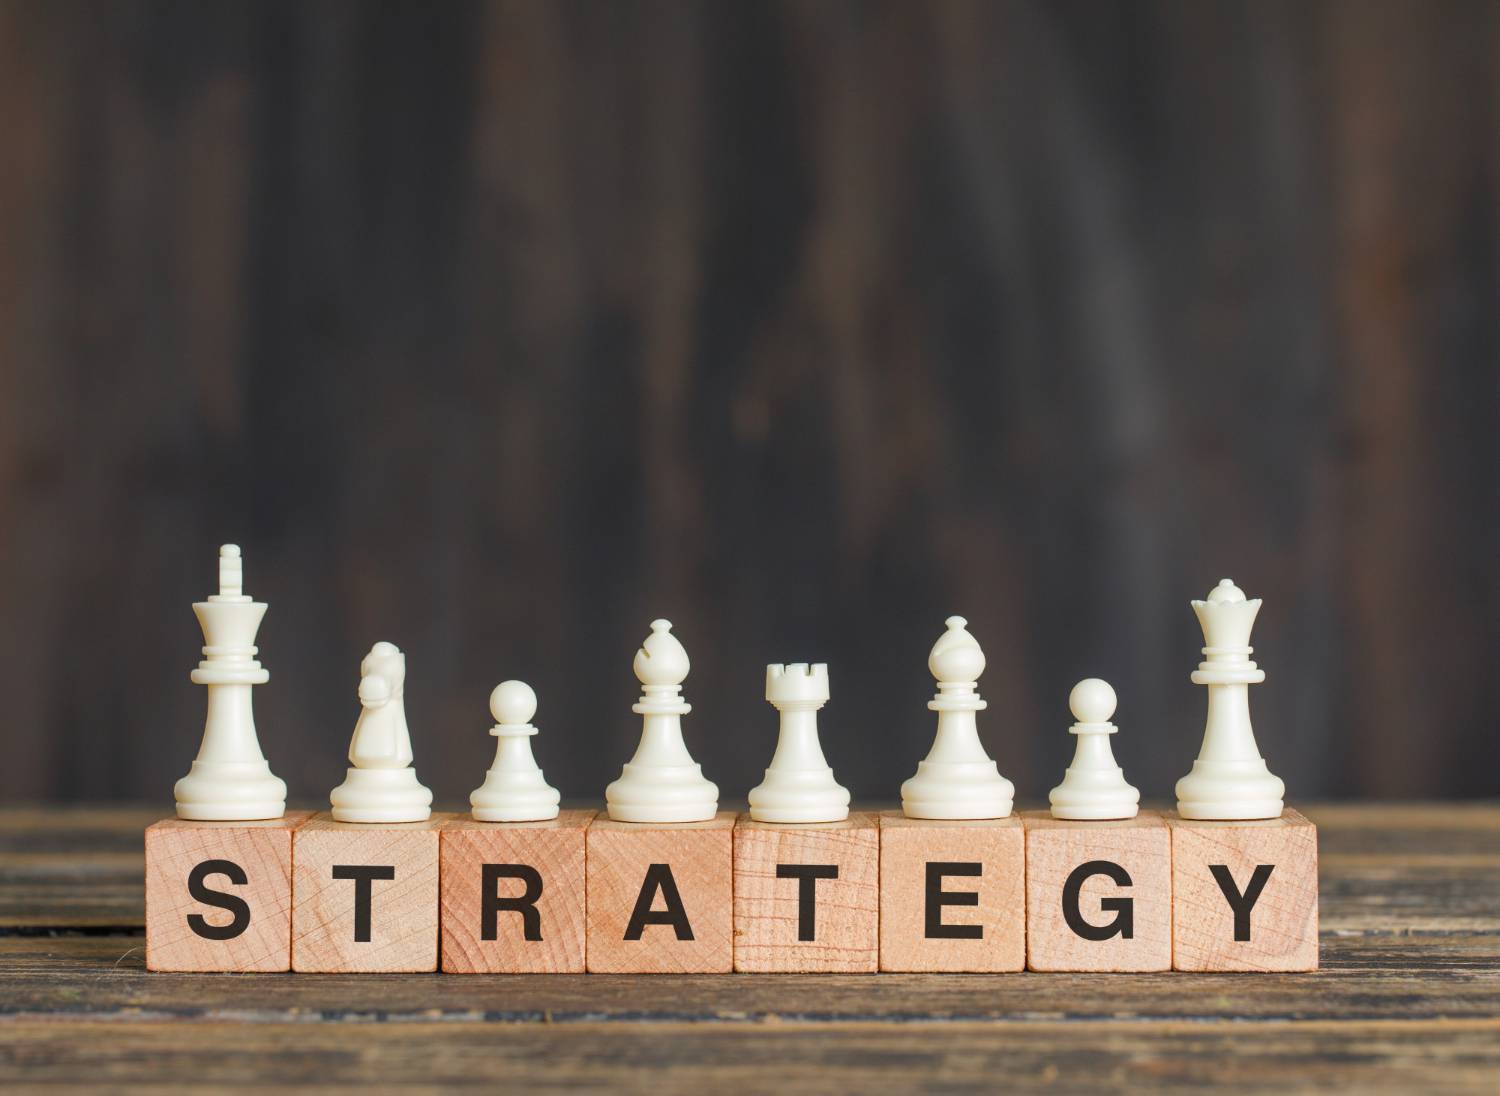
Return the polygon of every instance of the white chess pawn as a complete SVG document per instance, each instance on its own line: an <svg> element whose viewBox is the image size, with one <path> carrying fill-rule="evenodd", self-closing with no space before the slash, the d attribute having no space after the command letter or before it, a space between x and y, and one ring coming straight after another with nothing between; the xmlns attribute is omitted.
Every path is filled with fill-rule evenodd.
<svg viewBox="0 0 1500 1096"><path fill-rule="evenodd" d="M190 675L192 682L208 686L207 714L200 750L187 775L174 785L177 815L183 819L229 821L272 819L284 815L286 783L272 774L259 746L252 710L252 686L268 682L269 673L256 659L255 637L268 606L243 594L243 563L238 545L222 545L219 558L219 592L192 606L204 635L203 659Z"/></svg>
<svg viewBox="0 0 1500 1096"><path fill-rule="evenodd" d="M776 823L814 823L843 821L848 815L850 792L837 783L821 749L816 714L830 698L827 664L770 664L766 671L766 699L781 713L777 747L762 783L749 793L750 815L753 821Z"/></svg>
<svg viewBox="0 0 1500 1096"><path fill-rule="evenodd" d="M559 813L560 793L547 784L533 757L530 739L538 730L530 722L537 709L537 697L531 687L522 681L508 680L495 687L490 696L489 707L496 724L489 733L498 739L494 761L482 785L471 794L472 815L477 821L496 822L541 821L556 818Z"/></svg>
<svg viewBox="0 0 1500 1096"><path fill-rule="evenodd" d="M1116 693L1105 680L1090 678L1079 682L1069 694L1069 707L1076 721L1069 732L1077 737L1074 760L1066 771L1063 782L1050 792L1051 812L1054 818L1078 820L1131 819L1138 814L1139 790L1127 784L1113 756L1109 739L1118 729L1110 720L1116 708Z"/></svg>
<svg viewBox="0 0 1500 1096"><path fill-rule="evenodd" d="M936 734L929 754L918 766L916 775L901 785L903 811L907 817L937 819L985 819L1006 817L1012 812L1014 785L998 773L996 763L987 756L978 736L975 713L988 705L976 692L978 678L986 666L985 656L974 637L966 630L966 619L955 615L946 620L947 630L932 647L928 663L939 689L927 706L938 713Z"/></svg>
<svg viewBox="0 0 1500 1096"><path fill-rule="evenodd" d="M1254 820L1280 817L1283 807L1284 781L1270 773L1258 750L1249 715L1247 685L1264 681L1265 674L1251 659L1250 634L1262 600L1249 600L1230 579L1222 579L1205 601L1190 602L1201 626L1206 644L1202 651L1206 658L1191 675L1192 682L1208 686L1207 720L1200 753L1189 774L1177 782L1178 812L1183 818L1205 820Z"/></svg>
<svg viewBox="0 0 1500 1096"><path fill-rule="evenodd" d="M660 618L651 623L651 632L635 656L632 669L642 685L642 694L631 710L643 717L643 730L636 752L619 777L605 789L609 818L620 822L655 823L704 821L713 819L718 809L718 787L702 776L701 767L692 759L682 737L681 716L689 713L692 707L680 698L681 685L691 668L684 646L671 633L671 622Z"/></svg>
<svg viewBox="0 0 1500 1096"><path fill-rule="evenodd" d="M347 770L346 780L330 794L334 820L363 823L423 822L429 818L432 793L418 782L412 763L413 755L404 708L405 655L389 642L376 642L361 664L361 679L358 692L362 710L353 733L348 756L352 767Z"/></svg>

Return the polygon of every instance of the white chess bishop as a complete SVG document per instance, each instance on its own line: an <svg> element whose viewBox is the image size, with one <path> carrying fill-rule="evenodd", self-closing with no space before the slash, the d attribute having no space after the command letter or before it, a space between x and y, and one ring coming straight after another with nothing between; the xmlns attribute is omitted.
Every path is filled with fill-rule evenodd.
<svg viewBox="0 0 1500 1096"><path fill-rule="evenodd" d="M1116 693L1106 681L1090 677L1076 684L1069 696L1069 706L1076 722L1069 730L1076 738L1075 755L1062 783L1050 792L1052 817L1073 820L1118 820L1134 818L1138 814L1139 791L1127 783L1113 755L1109 738L1119 730L1111 721L1117 702Z"/></svg>
<svg viewBox="0 0 1500 1096"><path fill-rule="evenodd" d="M200 750L188 774L174 785L177 815L185 820L240 821L281 818L285 810L286 784L271 772L259 746L252 710L252 686L267 682L270 674L256 659L255 637L268 606L243 593L243 563L239 546L226 543L219 551L219 592L192 606L204 635L203 659L190 675L193 682L208 687L207 715Z"/></svg>
<svg viewBox="0 0 1500 1096"><path fill-rule="evenodd" d="M1203 743L1191 772L1177 783L1178 812L1183 818L1203 820L1254 820L1280 817L1283 807L1284 782L1270 772L1258 749L1249 716L1248 684L1264 682L1265 674L1251 659L1250 635L1262 600L1247 600L1242 590L1226 577L1204 599L1190 602L1201 626L1206 644L1202 649L1205 659L1191 675L1192 683L1208 686L1208 709Z"/></svg>
<svg viewBox="0 0 1500 1096"><path fill-rule="evenodd" d="M362 710L352 736L348 757L351 764L344 782L330 793L333 817L336 821L363 823L398 823L427 821L433 794L419 783L412 764L413 754L404 708L405 655L392 643L376 642L361 664L361 677L358 692Z"/></svg>
<svg viewBox="0 0 1500 1096"><path fill-rule="evenodd" d="M643 717L643 728L636 752L622 770L622 775L606 789L608 814L611 820L640 823L668 823L712 820L718 809L718 787L706 779L686 748L680 721L692 708L680 697L681 685L691 669L686 650L671 632L671 623L663 618L651 622L651 632L634 658L633 670L642 686L642 694L631 710Z"/></svg>
<svg viewBox="0 0 1500 1096"><path fill-rule="evenodd" d="M975 713L988 705L977 693L977 680L987 664L981 647L966 627L967 620L955 615L945 621L947 629L931 649L928 666L939 688L927 708L938 713L936 734L928 756L918 766L916 774L901 786L903 810L907 817L935 819L984 819L1008 817L1013 807L1014 785L999 773L995 762L987 755L979 739Z"/></svg>
<svg viewBox="0 0 1500 1096"><path fill-rule="evenodd" d="M530 740L538 731L531 723L537 708L537 697L531 687L522 681L508 680L498 685L491 693L489 703L491 713L496 722L489 733L497 738L496 755L483 784L471 794L472 817L479 821L494 822L545 821L559 816L560 793L547 784L533 757Z"/></svg>
<svg viewBox="0 0 1500 1096"><path fill-rule="evenodd" d="M851 794L837 783L821 749L816 714L830 698L827 664L768 664L766 678L766 698L780 713L777 747L762 783L749 793L750 816L753 821L776 823L820 823L846 820Z"/></svg>

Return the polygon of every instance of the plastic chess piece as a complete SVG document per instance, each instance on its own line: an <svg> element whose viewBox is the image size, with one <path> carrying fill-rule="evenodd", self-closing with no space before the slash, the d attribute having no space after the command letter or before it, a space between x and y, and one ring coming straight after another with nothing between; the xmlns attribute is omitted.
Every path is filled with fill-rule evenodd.
<svg viewBox="0 0 1500 1096"><path fill-rule="evenodd" d="M631 710L643 717L643 731L636 751L619 778L605 789L609 816L612 820L642 823L662 823L712 820L718 809L718 788L702 775L701 768L689 754L682 736L681 717L691 711L691 706L680 698L681 686L691 668L684 646L671 633L671 623L663 618L651 622L651 632L635 656L632 669L642 686L642 694Z"/></svg>
<svg viewBox="0 0 1500 1096"><path fill-rule="evenodd" d="M916 774L901 786L903 810L907 817L937 819L985 819L1006 817L1012 812L1014 785L998 773L996 763L987 756L978 736L975 713L988 705L977 693L977 679L987 665L984 655L963 617L953 616L946 620L947 630L932 647L927 664L939 688L927 707L938 714L936 734L928 756L918 766Z"/></svg>
<svg viewBox="0 0 1500 1096"><path fill-rule="evenodd" d="M1050 792L1051 812L1054 818L1076 820L1108 820L1133 818L1138 814L1139 791L1127 783L1113 756L1109 738L1119 730L1110 720L1115 711L1117 700L1114 690L1106 681L1090 677L1075 685L1069 696L1069 707L1076 721L1069 732L1077 737L1074 759L1066 771L1063 782Z"/></svg>
<svg viewBox="0 0 1500 1096"><path fill-rule="evenodd" d="M285 811L286 784L272 774L258 742L252 707L252 686L268 682L269 673L256 659L255 637L268 606L243 594L243 563L239 547L228 543L219 549L219 592L192 606L204 635L203 659L190 675L192 682L208 687L207 719L199 752L188 773L174 787L177 815L182 819L236 821L280 818Z"/></svg>
<svg viewBox="0 0 1500 1096"><path fill-rule="evenodd" d="M508 680L495 687L490 696L489 708L496 723L489 732L498 739L495 757L482 785L471 794L472 815L475 820L490 822L540 821L556 818L559 813L560 793L547 784L533 757L530 740L538 731L530 722L536 712L537 698L531 687L522 681Z"/></svg>
<svg viewBox="0 0 1500 1096"><path fill-rule="evenodd" d="M413 755L404 708L405 655L392 643L376 642L361 664L361 678L358 693L362 709L351 739L346 780L330 794L334 820L363 823L423 822L429 818L432 793L418 782L412 763Z"/></svg>
<svg viewBox="0 0 1500 1096"><path fill-rule="evenodd" d="M816 714L830 698L827 664L769 664L766 677L766 699L781 713L777 746L763 782L749 793L750 817L755 821L775 823L816 823L846 820L851 793L837 783L821 749Z"/></svg>
<svg viewBox="0 0 1500 1096"><path fill-rule="evenodd" d="M1201 625L1206 645L1202 650L1205 658L1191 676L1192 683L1208 686L1208 709L1203 743L1190 773L1177 782L1178 812L1183 818L1203 820L1254 820L1280 817L1283 807L1284 781L1270 773L1258 749L1249 716L1248 684L1264 682L1264 673L1251 659L1250 634L1262 600L1251 600L1227 577L1210 592L1206 601L1195 600L1190 603Z"/></svg>

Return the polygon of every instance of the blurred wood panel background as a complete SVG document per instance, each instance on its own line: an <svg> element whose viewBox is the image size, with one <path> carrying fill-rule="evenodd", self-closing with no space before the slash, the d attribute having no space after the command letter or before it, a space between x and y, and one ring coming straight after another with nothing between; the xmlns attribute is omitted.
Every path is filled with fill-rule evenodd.
<svg viewBox="0 0 1500 1096"><path fill-rule="evenodd" d="M538 688L538 759L567 796L597 797L635 746L633 654L653 616L669 616L691 654L689 746L728 796L744 794L770 758L776 723L762 690L767 661L827 660L834 683L823 738L836 774L862 798L892 798L932 737L926 654L949 613L962 612L987 650L982 735L1024 797L1044 796L1071 755L1066 694L1079 677L1106 676L1119 692L1117 757L1148 797L1166 797L1197 751L1205 698L1188 680L1202 641L1187 603L1228 574L1265 601L1254 641L1268 679L1251 700L1263 751L1292 797L1495 793L1500 534L1500 5L1479 2L610 4L88 3L0 1L0 796L15 798L144 798L164 804L197 747L204 697L186 678L202 644L188 604L212 591L219 542L244 545L248 590L272 604L259 641L272 680L256 697L262 745L296 796L319 801L342 776L361 655L379 638L409 652L408 705L421 777L450 802L478 785L493 749L485 698L507 676Z"/></svg>

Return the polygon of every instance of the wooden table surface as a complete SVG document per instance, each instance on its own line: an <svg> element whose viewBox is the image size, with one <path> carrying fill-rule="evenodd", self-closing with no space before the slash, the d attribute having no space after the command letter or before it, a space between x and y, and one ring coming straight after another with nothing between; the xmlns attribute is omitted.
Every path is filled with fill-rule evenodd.
<svg viewBox="0 0 1500 1096"><path fill-rule="evenodd" d="M1322 971L1309 974L719 976L187 975L146 973L143 962L142 829L162 811L130 808L5 809L0 822L0 1086L72 1084L92 1088L173 1085L221 1090L228 1085L443 1088L464 1085L669 1092L950 1091L973 1087L1095 1092L1158 1087L1187 1091L1229 1081L1242 1090L1500 1091L1500 804L1364 805L1304 807L1321 829Z"/></svg>

